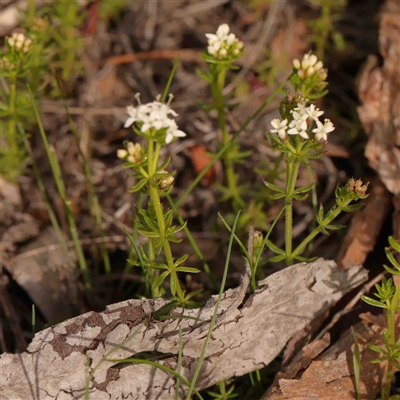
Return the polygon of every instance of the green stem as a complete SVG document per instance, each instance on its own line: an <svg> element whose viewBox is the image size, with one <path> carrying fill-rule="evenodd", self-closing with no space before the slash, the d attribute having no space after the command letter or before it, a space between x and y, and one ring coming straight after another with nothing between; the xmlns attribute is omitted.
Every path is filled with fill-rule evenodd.
<svg viewBox="0 0 400 400"><path fill-rule="evenodd" d="M396 335L395 318L396 308L399 303L400 293L400 285L397 285L395 293L390 301L390 305L387 311L387 320L388 346L388 351L395 348L396 340ZM382 391L382 400L386 400L390 398L390 391L393 373L393 362L390 357L388 360L388 367L386 372L385 381Z"/></svg>
<svg viewBox="0 0 400 400"><path fill-rule="evenodd" d="M388 351L395 347L395 311L389 308L387 311L387 322L388 326L387 330L388 336ZM384 383L382 390L382 400L388 400L390 396L390 391L393 373L393 362L389 357L388 362L388 366L386 372Z"/></svg>
<svg viewBox="0 0 400 400"><path fill-rule="evenodd" d="M67 9L68 11L68 17L66 20L70 23L66 26L67 30L67 48L66 67L64 70L64 79L68 80L71 74L72 69L75 62L75 37L74 39L75 31L75 27L73 22L76 12L76 4L70 4Z"/></svg>
<svg viewBox="0 0 400 400"><path fill-rule="evenodd" d="M313 240L318 234L322 232L322 228L327 225L331 223L335 219L336 219L343 210L352 200L346 200L343 204L338 206L330 211L324 219L323 224L317 227L305 238L301 244L296 247L292 254L293 259L302 253L309 242Z"/></svg>
<svg viewBox="0 0 400 400"><path fill-rule="evenodd" d="M180 224L185 227L183 229L194 251L201 262L204 270L211 282L215 289L218 290L219 286L215 278L212 273L210 268L206 260L189 229L185 223L185 222L180 214L178 209L174 201L168 193L166 196L168 201L174 212Z"/></svg>
<svg viewBox="0 0 400 400"><path fill-rule="evenodd" d="M269 230L265 236L260 250L258 254L254 264L252 268L252 273L250 286L251 294L252 292L253 294L256 289L256 275L257 269L260 263L262 255L268 239L274 228L276 224L281 217L286 207L284 206L279 212L276 216L272 224L271 225Z"/></svg>
<svg viewBox="0 0 400 400"><path fill-rule="evenodd" d="M329 32L332 31L331 12L331 4L321 2L322 10L322 14L320 19L324 22L320 27L324 27L318 33L318 38L316 42L317 47L316 52L318 59L324 59L324 50L326 47Z"/></svg>
<svg viewBox="0 0 400 400"><path fill-rule="evenodd" d="M211 86L211 91L218 114L218 122L222 135L222 146L226 146L230 141L231 139L227 130L224 105L223 92L227 69L223 68L219 71L215 71L216 75L216 79ZM223 162L224 162L227 184L229 191L233 200L233 207L236 212L245 206L244 202L237 190L237 180L234 169L234 164L230 156L229 152L225 152L223 156Z"/></svg>
<svg viewBox="0 0 400 400"><path fill-rule="evenodd" d="M225 381L222 381L218 383L218 386L220 391L221 397L222 399L226 399L226 388Z"/></svg>
<svg viewBox="0 0 400 400"><path fill-rule="evenodd" d="M163 207L161 203L157 182L155 180L155 176L157 169L158 161L161 145L157 143L154 151L154 141L149 139L148 148L148 162L149 184L149 191L151 202L155 212L160 233L162 240L162 245L167 262L168 268L171 275L171 282L176 282L176 292L182 304L184 301L184 295L179 283L178 277L175 270L175 266L169 241L166 238L166 228L163 211ZM157 293L153 292L153 296L158 297L160 292L157 289ZM157 270L154 270L158 274Z"/></svg>
<svg viewBox="0 0 400 400"><path fill-rule="evenodd" d="M298 172L299 168L299 163L296 159L296 161L290 162L287 161L287 180L285 202L285 244L286 262L287 266L293 265L292 244L293 215L293 199Z"/></svg>
<svg viewBox="0 0 400 400"><path fill-rule="evenodd" d="M317 196L316 185L313 185L312 189L311 190L311 198L312 206L314 217L318 214L318 200ZM313 181L313 172L311 166L311 164L308 164L307 167L310 183L314 182ZM316 220L317 219L313 218L312 223L311 221L310 228L311 230L315 229L316 225ZM308 256L310 256L311 252L312 243L310 242L308 246L307 253Z"/></svg>
<svg viewBox="0 0 400 400"><path fill-rule="evenodd" d="M18 157L17 132L16 127L17 123L16 106L16 102L17 90L16 92L17 74L15 73L10 76L9 101L9 106L10 122L8 126L8 132L7 141L9 153L13 157L19 158Z"/></svg>

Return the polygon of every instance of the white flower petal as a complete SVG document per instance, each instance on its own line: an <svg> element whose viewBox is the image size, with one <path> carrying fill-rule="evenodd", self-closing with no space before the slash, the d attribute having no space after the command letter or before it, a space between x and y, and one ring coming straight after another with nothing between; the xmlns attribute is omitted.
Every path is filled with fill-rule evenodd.
<svg viewBox="0 0 400 400"><path fill-rule="evenodd" d="M217 34L218 36L223 35L228 35L230 31L229 25L225 23L219 26L217 30Z"/></svg>
<svg viewBox="0 0 400 400"><path fill-rule="evenodd" d="M135 118L131 117L129 118L128 118L124 125L124 128L126 128L130 126L135 122Z"/></svg>

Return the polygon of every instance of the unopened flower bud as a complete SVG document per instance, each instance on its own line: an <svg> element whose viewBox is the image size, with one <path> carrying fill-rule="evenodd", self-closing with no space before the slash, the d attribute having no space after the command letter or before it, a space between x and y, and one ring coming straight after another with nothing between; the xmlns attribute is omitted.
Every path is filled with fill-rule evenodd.
<svg viewBox="0 0 400 400"><path fill-rule="evenodd" d="M33 31L36 33L44 33L48 26L48 22L44 19L43 18L35 17L33 21L32 30Z"/></svg>
<svg viewBox="0 0 400 400"><path fill-rule="evenodd" d="M22 33L13 33L11 37L6 38L7 42L11 49L17 52L26 53L28 52L30 47L32 43L32 40L27 37Z"/></svg>
<svg viewBox="0 0 400 400"><path fill-rule="evenodd" d="M216 34L206 34L208 41L208 45L207 50L210 55L217 59L228 59L233 57L237 58L241 53L244 46L243 42L238 39L233 33L230 33L230 27L226 24L221 24L217 30Z"/></svg>
<svg viewBox="0 0 400 400"><path fill-rule="evenodd" d="M360 179L355 180L354 178L351 178L348 183L348 188L355 193L360 197L362 197L366 195L366 193L369 183L363 184L362 180Z"/></svg>
<svg viewBox="0 0 400 400"><path fill-rule="evenodd" d="M164 178L158 178L159 184L161 189L166 189L173 184L174 180L174 177L172 176L168 176ZM167 174L169 173L165 170L164 170L159 173L163 174Z"/></svg>
<svg viewBox="0 0 400 400"><path fill-rule="evenodd" d="M294 59L292 63L293 66L296 70L297 75L304 80L308 78L316 75L319 81L323 81L326 79L327 75L326 71L323 67L323 63L317 59L316 55L309 53L304 55L301 63L298 59Z"/></svg>
<svg viewBox="0 0 400 400"><path fill-rule="evenodd" d="M127 149L119 149L117 150L117 154L118 158L125 160L133 164L137 164L141 162L143 157L141 144L139 143L134 144L133 142L129 142L125 144L126 148Z"/></svg>

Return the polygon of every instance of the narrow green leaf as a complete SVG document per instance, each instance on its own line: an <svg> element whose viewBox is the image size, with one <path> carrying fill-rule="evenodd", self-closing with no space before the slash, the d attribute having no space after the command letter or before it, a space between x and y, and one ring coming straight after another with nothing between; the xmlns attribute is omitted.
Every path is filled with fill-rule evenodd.
<svg viewBox="0 0 400 400"><path fill-rule="evenodd" d="M273 251L274 253L279 254L285 255L285 251L276 246L273 242L268 239L267 238L266 243L269 249Z"/></svg>
<svg viewBox="0 0 400 400"><path fill-rule="evenodd" d="M281 188L280 188L272 183L270 182L264 181L264 183L269 189L279 193L285 193L285 190Z"/></svg>
<svg viewBox="0 0 400 400"><path fill-rule="evenodd" d="M159 232L149 231L147 231L139 229L138 231L142 236L154 238L159 238L160 236Z"/></svg>
<svg viewBox="0 0 400 400"><path fill-rule="evenodd" d="M196 268L192 267L181 266L176 268L176 272L180 272L193 273L197 273L200 271Z"/></svg>
<svg viewBox="0 0 400 400"><path fill-rule="evenodd" d="M400 271L400 265L395 258L393 253L388 249L385 249L386 256L391 264L399 271Z"/></svg>
<svg viewBox="0 0 400 400"><path fill-rule="evenodd" d="M165 271L157 277L154 281L151 286L153 291L158 288L170 273L170 271Z"/></svg>
<svg viewBox="0 0 400 400"><path fill-rule="evenodd" d="M287 254L282 254L284 255L279 255L271 257L268 261L271 262L279 262L285 260L287 258L286 255Z"/></svg>
<svg viewBox="0 0 400 400"><path fill-rule="evenodd" d="M309 192L314 186L314 182L312 182L312 183L306 186L298 188L293 192L296 194L301 194Z"/></svg>
<svg viewBox="0 0 400 400"><path fill-rule="evenodd" d="M173 309L178 306L179 302L177 301L171 301L160 308L153 313L152 314L152 319L157 320L164 316L168 315L172 310Z"/></svg>
<svg viewBox="0 0 400 400"><path fill-rule="evenodd" d="M140 180L139 180L136 185L129 189L129 192L134 193L139 191L145 186L148 181L148 180L144 178Z"/></svg>
<svg viewBox="0 0 400 400"><path fill-rule="evenodd" d="M281 193L283 194L277 194L269 196L270 199L273 200L277 200L285 197L285 193Z"/></svg>
<svg viewBox="0 0 400 400"><path fill-rule="evenodd" d="M184 254L184 255L179 258L179 259L175 261L175 266L177 266L181 264L187 260L188 256L188 254Z"/></svg>
<svg viewBox="0 0 400 400"><path fill-rule="evenodd" d="M367 296L363 295L362 297L361 295L361 299L368 304L373 306L382 308L387 309L387 306L383 303L377 300L371 298Z"/></svg>
<svg viewBox="0 0 400 400"><path fill-rule="evenodd" d="M361 400L360 381L360 369L361 364L360 359L361 359L357 336L355 331L352 326L351 328L351 332L353 336L354 340L354 344L353 361L354 374L355 382L356 396L357 400Z"/></svg>

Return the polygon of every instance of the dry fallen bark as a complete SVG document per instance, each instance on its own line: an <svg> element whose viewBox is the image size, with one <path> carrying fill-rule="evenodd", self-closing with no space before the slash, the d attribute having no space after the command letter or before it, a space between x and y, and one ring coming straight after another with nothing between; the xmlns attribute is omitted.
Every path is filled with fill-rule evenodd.
<svg viewBox="0 0 400 400"><path fill-rule="evenodd" d="M400 95L400 4L397 0L388 0L382 9L380 22L379 41L379 49L384 62L381 67L377 56L370 56L364 66L363 70L358 79L358 94L362 104L358 109L359 116L368 137L368 143L365 150L365 154L371 167L376 170L387 189L396 196L400 196L400 122L399 117Z"/></svg>
<svg viewBox="0 0 400 400"><path fill-rule="evenodd" d="M213 296L201 309L184 310L184 315L198 319L174 318L163 321L151 320L151 314L165 304L167 300L131 300L111 305L102 313L90 312L47 329L36 334L26 353L18 354L3 354L0 358L0 368L2 375L0 398L5 400L26 399L55 399L62 400L83 398L90 373L93 379L89 382L90 399L174 399L175 379L159 369L143 364L127 364L117 367L118 362L104 360L132 357L141 352L156 351L166 356L159 363L176 370L179 350L179 328L183 328L182 345L183 349L181 374L190 381L198 361L215 307L217 297ZM359 265L345 271L338 269L334 262L319 259L309 264L298 264L274 274L260 282L260 288L241 306L245 286L226 291L223 295L218 314L196 387L202 389L229 377L242 375L262 367L274 359L293 335L334 304L347 292L367 279L367 272ZM183 398L186 388L181 386L180 397ZM174 310L174 314L180 314L183 310Z"/></svg>
<svg viewBox="0 0 400 400"><path fill-rule="evenodd" d="M331 346L329 334L303 348L297 361L288 366L283 372L279 372L275 379L274 383L267 393L260 400L306 400L310 399L329 400L352 400L356 398L354 365L352 359L354 351L354 337L349 329ZM353 327L357 337L360 353L360 380L359 393L364 400L371 400L376 399L382 386L385 371L387 367L387 362L374 363L370 361L377 358L377 353L367 347L367 343L379 346L384 346L382 339L382 331L385 325L385 318L375 317L369 314L361 314L362 321Z"/></svg>

